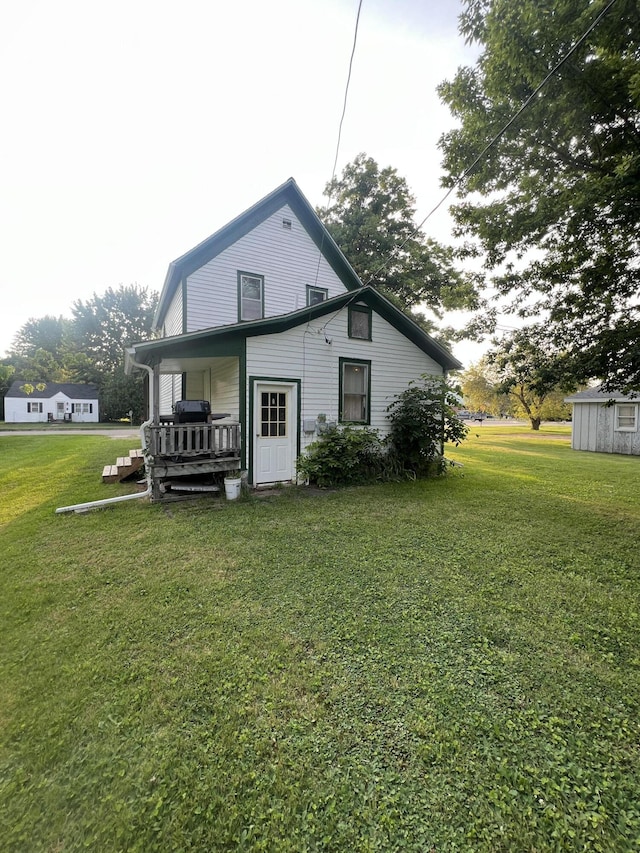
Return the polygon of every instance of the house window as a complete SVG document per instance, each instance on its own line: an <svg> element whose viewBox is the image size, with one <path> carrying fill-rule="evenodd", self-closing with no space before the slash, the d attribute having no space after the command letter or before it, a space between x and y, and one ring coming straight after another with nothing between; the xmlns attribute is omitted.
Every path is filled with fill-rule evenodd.
<svg viewBox="0 0 640 853"><path fill-rule="evenodd" d="M353 338L367 340L371 340L371 309L366 306L360 305L350 305L348 311L348 337Z"/></svg>
<svg viewBox="0 0 640 853"><path fill-rule="evenodd" d="M307 306L312 306L320 303L324 301L328 298L328 289L308 285L306 286L307 298Z"/></svg>
<svg viewBox="0 0 640 853"><path fill-rule="evenodd" d="M370 361L340 359L340 398L339 413L341 422L370 424Z"/></svg>
<svg viewBox="0 0 640 853"><path fill-rule="evenodd" d="M264 277L248 273L238 272L238 315L240 321L246 321L262 319L264 315Z"/></svg>
<svg viewBox="0 0 640 853"><path fill-rule="evenodd" d="M92 403L76 403L72 405L72 412L79 414L88 414L92 413Z"/></svg>
<svg viewBox="0 0 640 853"><path fill-rule="evenodd" d="M43 413L43 403L41 402L27 401L27 413Z"/></svg>
<svg viewBox="0 0 640 853"><path fill-rule="evenodd" d="M617 404L615 408L615 427L617 431L637 431L637 404Z"/></svg>

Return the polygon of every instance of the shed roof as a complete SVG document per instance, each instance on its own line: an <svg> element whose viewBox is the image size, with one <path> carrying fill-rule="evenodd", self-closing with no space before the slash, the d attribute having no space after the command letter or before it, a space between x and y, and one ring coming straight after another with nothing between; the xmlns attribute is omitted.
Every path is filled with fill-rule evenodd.
<svg viewBox="0 0 640 853"><path fill-rule="evenodd" d="M572 403L582 403L614 401L618 402L637 401L640 396L640 392L628 394L621 393L620 391L610 390L604 390L602 385L590 387L565 398L565 402Z"/></svg>
<svg viewBox="0 0 640 853"><path fill-rule="evenodd" d="M191 274L215 257L285 205L289 205L347 289L351 290L361 287L362 283L344 255L323 224L293 178L288 180L185 254L170 263L153 322L154 329L161 326L172 299L182 279Z"/></svg>
<svg viewBox="0 0 640 853"><path fill-rule="evenodd" d="M90 384L60 383L49 382L45 383L28 383L23 380L16 380L11 385L5 396L8 397L38 399L50 399L60 392L72 400L98 400L98 390L96 385ZM45 384L44 390L36 390L32 393L28 394L20 389L27 384L31 384L35 387L36 384Z"/></svg>

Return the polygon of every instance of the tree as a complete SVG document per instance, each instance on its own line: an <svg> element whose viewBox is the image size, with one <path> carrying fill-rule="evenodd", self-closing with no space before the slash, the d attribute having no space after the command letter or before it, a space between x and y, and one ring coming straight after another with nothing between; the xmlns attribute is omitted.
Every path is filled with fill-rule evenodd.
<svg viewBox="0 0 640 853"><path fill-rule="evenodd" d="M73 303L74 334L77 348L87 356L95 367L103 374L114 373L124 362L124 348L130 344L149 337L158 297L156 293L134 285L120 285L117 289L109 288L101 295L94 294L86 303L79 299Z"/></svg>
<svg viewBox="0 0 640 853"><path fill-rule="evenodd" d="M345 167L340 178L335 178L326 185L327 206L318 208L318 214L362 281L373 284L400 307L410 310L422 303L439 318L444 309L467 308L475 305L475 291L472 282L455 269L452 250L425 236L416 229L414 201L405 179L399 176L395 169L388 167L381 170L375 160L362 153Z"/></svg>
<svg viewBox="0 0 640 853"><path fill-rule="evenodd" d="M41 318L30 318L20 329L14 338L9 356L18 376L29 382L60 382L73 381L73 325L71 320L60 316L45 315Z"/></svg>
<svg viewBox="0 0 640 853"><path fill-rule="evenodd" d="M101 416L106 420L115 420L128 416L128 411L133 410L135 419L142 419L145 407L144 377L138 374L130 376L124 375L124 348L130 344L149 337L158 297L156 293L135 285L121 286L116 289L110 288L101 296L94 294L89 301L76 300L72 306L75 340L78 351L82 356L86 380L98 384L101 400Z"/></svg>
<svg viewBox="0 0 640 853"><path fill-rule="evenodd" d="M511 299L511 309L525 316L547 315L554 345L573 354L577 378L597 377L627 390L640 387L640 75L640 6L636 0L617 0L566 62L554 70L607 5L607 0L466 0L459 31L481 49L475 66L460 69L453 80L440 85L439 93L461 125L441 138L447 186L453 186L493 138L503 129L549 73L554 71L543 88L458 185L459 203L452 208L458 236L473 238L465 253L482 252L498 293Z"/></svg>
<svg viewBox="0 0 640 853"><path fill-rule="evenodd" d="M495 416L499 416L509 413L513 407L509 396L500 390L500 381L495 370L485 356L475 365L471 365L460 377L461 385L465 406L474 411L486 412Z"/></svg>
<svg viewBox="0 0 640 853"><path fill-rule="evenodd" d="M553 350L545 336L545 330L534 326L508 333L486 356L487 363L492 366L497 382L494 387L498 394L508 394L515 404L514 415L528 417L533 430L539 430L541 421L553 411L556 418L558 402L567 393L575 390L572 365L564 354Z"/></svg>

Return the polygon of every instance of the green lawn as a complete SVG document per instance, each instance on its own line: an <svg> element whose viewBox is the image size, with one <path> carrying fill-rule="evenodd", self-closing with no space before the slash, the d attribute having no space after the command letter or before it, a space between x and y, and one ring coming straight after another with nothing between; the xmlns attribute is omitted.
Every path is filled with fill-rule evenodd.
<svg viewBox="0 0 640 853"><path fill-rule="evenodd" d="M565 427L533 435L524 428L481 426L451 456L465 465L442 479L314 494L294 489L276 496L229 503L212 498L160 506L136 501L81 515L54 515L55 507L122 493L131 487L100 484L101 467L128 449L130 442L99 436L0 437L0 846L3 851L346 851L630 851L640 849L640 459L572 452Z"/></svg>

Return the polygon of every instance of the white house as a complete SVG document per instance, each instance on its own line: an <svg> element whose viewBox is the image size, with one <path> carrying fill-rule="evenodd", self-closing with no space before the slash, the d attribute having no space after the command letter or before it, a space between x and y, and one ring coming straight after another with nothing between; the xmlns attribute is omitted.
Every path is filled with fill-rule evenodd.
<svg viewBox="0 0 640 853"><path fill-rule="evenodd" d="M144 364L151 373L154 398L153 424L169 423L176 403L185 399L209 402L217 425L240 424L239 465L248 472L249 483L257 485L294 479L296 458L317 435L319 421L368 425L387 432L386 408L396 395L423 374L439 376L462 365L445 349L372 287L364 287L292 178L206 240L170 264L154 322L163 337L134 345L127 352L127 370Z"/></svg>
<svg viewBox="0 0 640 853"><path fill-rule="evenodd" d="M37 384L45 387L41 390L33 384L34 389L32 394L22 390L27 383L19 380L13 382L4 398L5 422L47 422L54 421L99 422L99 407L97 386L89 384L55 383L51 382Z"/></svg>
<svg viewBox="0 0 640 853"><path fill-rule="evenodd" d="M572 448L578 450L635 455L640 455L639 397L604 391L599 386L587 389L568 397L565 401L573 404L572 433Z"/></svg>

